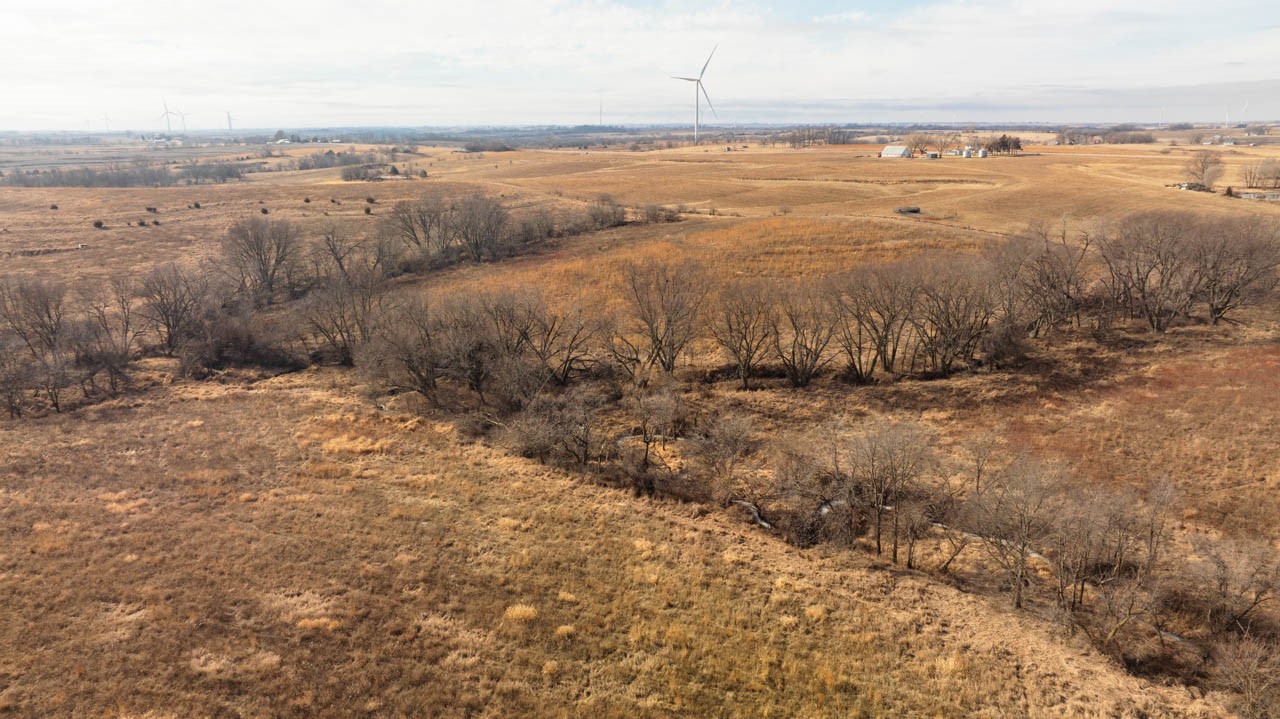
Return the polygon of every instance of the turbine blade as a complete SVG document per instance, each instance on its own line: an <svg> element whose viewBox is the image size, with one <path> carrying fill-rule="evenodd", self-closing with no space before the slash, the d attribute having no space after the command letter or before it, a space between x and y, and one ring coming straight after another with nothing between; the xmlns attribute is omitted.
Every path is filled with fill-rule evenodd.
<svg viewBox="0 0 1280 719"><path fill-rule="evenodd" d="M698 77L699 81L705 73L706 69L715 53L718 48L718 43L713 49L711 53L708 57Z"/></svg>
<svg viewBox="0 0 1280 719"><path fill-rule="evenodd" d="M698 82L698 78L683 77L677 76L671 76L672 79L676 79L686 81L694 82Z"/></svg>
<svg viewBox="0 0 1280 719"><path fill-rule="evenodd" d="M718 114L715 109L705 89L703 83L699 82L698 86L701 90L703 96L706 100L715 117L718 119Z"/></svg>

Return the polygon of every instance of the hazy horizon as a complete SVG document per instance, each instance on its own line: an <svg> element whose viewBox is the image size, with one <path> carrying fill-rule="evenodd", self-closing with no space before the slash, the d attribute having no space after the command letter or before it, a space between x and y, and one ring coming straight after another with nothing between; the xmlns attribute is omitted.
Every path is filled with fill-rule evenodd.
<svg viewBox="0 0 1280 719"><path fill-rule="evenodd" d="M1178 0L1145 10L1088 0L1065 5L1047 0L909 0L881 10L878 3L718 2L691 11L683 4L629 0L560 0L535 6L508 0L462 8L373 0L356 12L340 2L219 3L179 0L161 6L130 0L111 5L55 0L0 10L0 60L13 69L0 110L0 131L163 131L162 102L186 114L189 130L225 129L228 110L237 128L539 126L676 124L692 120L691 85L670 79L670 75L696 75L713 47L720 45L704 79L717 113L703 107L705 120L718 125L767 124L1246 122L1280 118L1280 7L1256 0L1227 0L1206 13L1202 5Z"/></svg>

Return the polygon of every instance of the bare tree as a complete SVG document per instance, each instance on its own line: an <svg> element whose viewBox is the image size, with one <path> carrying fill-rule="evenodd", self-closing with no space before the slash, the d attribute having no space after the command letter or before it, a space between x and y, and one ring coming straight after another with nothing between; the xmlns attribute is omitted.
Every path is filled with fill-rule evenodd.
<svg viewBox="0 0 1280 719"><path fill-rule="evenodd" d="M202 273L186 269L171 263L156 268L142 278L139 285L141 304L139 311L141 318L152 327L159 337L166 356L173 356L194 334L208 296L208 284Z"/></svg>
<svg viewBox="0 0 1280 719"><path fill-rule="evenodd" d="M1273 189L1280 189L1280 160L1272 159L1267 159L1262 161L1259 169L1263 186Z"/></svg>
<svg viewBox="0 0 1280 719"><path fill-rule="evenodd" d="M1017 294L1017 302L1026 306L1030 315L1029 329L1034 336L1080 318L1091 276L1090 251L1094 241L1093 235L1085 232L1073 232L1065 217L1060 224L1033 223L1022 236L1007 244L1005 249L993 257L1002 273L1009 273L1009 281L1000 284ZM1004 315L1010 315L1007 307Z"/></svg>
<svg viewBox="0 0 1280 719"><path fill-rule="evenodd" d="M533 298L529 314L530 322L528 329L527 344L529 350L542 367L542 371L555 383L561 386L567 386L574 372L581 370L588 366L590 359L590 352L597 330L594 324L576 303L562 311L549 308L539 299Z"/></svg>
<svg viewBox="0 0 1280 719"><path fill-rule="evenodd" d="M384 222L384 233L399 239L410 251L422 256L446 256L458 239L455 225L456 213L453 207L442 197L436 194L428 194L416 200L399 201L395 204Z"/></svg>
<svg viewBox="0 0 1280 719"><path fill-rule="evenodd" d="M270 220L264 217L250 217L236 222L227 230L222 242L223 255L227 270L258 307L271 304L282 290L294 291L293 282L301 260L300 232L296 226L285 220Z"/></svg>
<svg viewBox="0 0 1280 719"><path fill-rule="evenodd" d="M654 389L647 389L634 394L629 403L635 426L634 435L640 440L642 448L638 455L629 458L631 478L636 495L653 495L658 487L651 470L660 469L670 474L671 470L665 459L657 450L660 445L664 449L667 441L677 435L685 413L682 399L679 394L664 386Z"/></svg>
<svg viewBox="0 0 1280 719"><path fill-rule="evenodd" d="M24 398L36 384L36 372L28 352L17 338L6 332L0 335L0 400L4 405L9 417L13 419L21 417L26 403Z"/></svg>
<svg viewBox="0 0 1280 719"><path fill-rule="evenodd" d="M303 300L298 312L309 328L321 338L339 364L350 366L354 363L356 351L360 345L369 341L372 333L372 320L383 302L385 281L381 274L371 268L352 268L344 274L335 274L327 278Z"/></svg>
<svg viewBox="0 0 1280 719"><path fill-rule="evenodd" d="M935 139L929 133L923 132L914 132L904 137L904 143L911 149L913 153L922 153L926 151L929 146L933 145Z"/></svg>
<svg viewBox="0 0 1280 719"><path fill-rule="evenodd" d="M357 360L374 378L392 391L416 391L431 402L435 402L438 384L444 369L444 357L438 341L439 328L432 309L425 296L415 296L394 306L384 307L377 317L373 329L372 341L364 347Z"/></svg>
<svg viewBox="0 0 1280 719"><path fill-rule="evenodd" d="M1233 538L1213 539L1202 535L1193 539L1198 559L1192 563L1192 571L1199 573L1199 583L1206 593L1204 600L1206 622L1215 630L1248 632L1260 609L1273 602L1280 588L1280 561L1269 541L1252 538Z"/></svg>
<svg viewBox="0 0 1280 719"><path fill-rule="evenodd" d="M509 214L500 202L483 195L475 194L458 201L453 218L453 230L462 247L475 262L496 259L502 255L505 247L506 238L505 234L509 220Z"/></svg>
<svg viewBox="0 0 1280 719"><path fill-rule="evenodd" d="M829 280L825 285L836 345L843 360L841 375L846 381L861 384L870 382L877 365L879 348L870 326L873 320L868 304L868 293L856 283L860 282L856 275L845 275Z"/></svg>
<svg viewBox="0 0 1280 719"><path fill-rule="evenodd" d="M805 387L832 358L828 350L835 330L829 307L818 292L811 289L796 288L779 291L776 295L774 311L768 316L772 326L769 333L774 356L782 365L788 379L793 387Z"/></svg>
<svg viewBox="0 0 1280 719"><path fill-rule="evenodd" d="M624 288L640 338L638 344L619 332L614 334L613 354L623 362L637 364L641 370L656 367L668 374L672 373L686 348L697 332L703 303L707 295L707 284L700 267L686 262L668 263L650 259L639 263L627 263L622 269Z"/></svg>
<svg viewBox="0 0 1280 719"><path fill-rule="evenodd" d="M1269 179L1266 174L1266 169L1263 161L1249 163L1242 166L1240 175L1242 183L1245 187L1252 188L1264 188Z"/></svg>
<svg viewBox="0 0 1280 719"><path fill-rule="evenodd" d="M959 365L971 362L980 343L985 336L996 309L990 289L992 285L990 268L977 259L956 256L928 264L920 274L919 292L911 322L918 341L918 351L926 363L926 371L943 375L951 374Z"/></svg>
<svg viewBox="0 0 1280 719"><path fill-rule="evenodd" d="M887 514L891 518L892 560L897 564L903 517L896 507L896 503L910 497L932 462L932 442L923 428L912 424L891 424L878 427L859 433L848 443L846 459L850 478L859 489L858 494L872 516L876 553L882 553L883 522Z"/></svg>
<svg viewBox="0 0 1280 719"><path fill-rule="evenodd" d="M1184 166L1184 170L1189 181L1210 187L1221 177L1224 167L1221 153L1216 151L1199 150L1191 153Z"/></svg>
<svg viewBox="0 0 1280 719"><path fill-rule="evenodd" d="M61 392L70 383L71 349L70 328L66 316L65 287L40 280L19 279L0 283L0 318L28 350L37 368L37 382L50 405L57 412L61 412Z"/></svg>
<svg viewBox="0 0 1280 719"><path fill-rule="evenodd" d="M1237 308L1270 292L1277 284L1277 269L1280 265L1280 226L1276 222L1255 218L1218 221L1202 229L1195 246L1191 249L1195 273L1199 281L1198 298L1205 303L1211 324L1216 324Z"/></svg>
<svg viewBox="0 0 1280 719"><path fill-rule="evenodd" d="M749 493L738 486L737 470L742 461L753 451L755 446L752 436L752 425L750 419L744 415L730 413L716 415L706 425L693 443L695 454L711 473L711 496L717 503L724 505L736 499L740 499Z"/></svg>
<svg viewBox="0 0 1280 719"><path fill-rule="evenodd" d="M1025 588L1029 581L1028 563L1039 545L1052 533L1058 514L1062 483L1055 470L1022 458L990 479L985 488L973 498L971 519L973 532L979 536L989 555L1003 570L1012 594L1015 608L1022 608Z"/></svg>
<svg viewBox="0 0 1280 719"><path fill-rule="evenodd" d="M910 339L909 333L910 323L919 295L919 279L913 266L900 262L861 267L852 274L846 287L861 315L863 328L869 333L882 370L891 375L900 370L899 361Z"/></svg>
<svg viewBox="0 0 1280 719"><path fill-rule="evenodd" d="M1143 317L1154 332L1163 333L1174 319L1185 314L1199 294L1203 279L1195 267L1192 243L1197 223L1192 215L1173 212L1149 212L1129 216L1099 235L1097 241L1100 256L1107 271L1107 283L1114 302L1134 316Z"/></svg>
<svg viewBox="0 0 1280 719"><path fill-rule="evenodd" d="M758 282L738 281L726 287L720 294L709 324L711 333L733 362L736 374L744 390L750 389L750 379L765 355L773 337L774 325L772 319L773 307L765 288Z"/></svg>
<svg viewBox="0 0 1280 719"><path fill-rule="evenodd" d="M596 199L587 209L588 220L595 229L605 229L622 225L626 223L626 209L611 196L607 194L601 194Z"/></svg>
<svg viewBox="0 0 1280 719"><path fill-rule="evenodd" d="M1223 640L1214 647L1210 678L1214 685L1238 696L1241 715L1250 719L1266 719L1280 714L1280 646L1254 635L1246 635Z"/></svg>
<svg viewBox="0 0 1280 719"><path fill-rule="evenodd" d="M140 332L134 314L135 285L125 278L115 278L104 287L83 288L80 292L80 306L82 317L73 339L77 364L85 370L84 379L93 387L97 373L105 373L108 381L108 389L111 396L116 396L127 379L127 371Z"/></svg>

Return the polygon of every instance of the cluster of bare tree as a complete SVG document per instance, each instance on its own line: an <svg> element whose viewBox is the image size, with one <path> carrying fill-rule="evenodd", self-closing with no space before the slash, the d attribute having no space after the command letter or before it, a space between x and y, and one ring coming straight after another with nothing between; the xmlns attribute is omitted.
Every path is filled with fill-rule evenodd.
<svg viewBox="0 0 1280 719"><path fill-rule="evenodd" d="M551 312L530 292L482 298L444 298L428 317L425 303L391 301L388 291L395 276L464 261L493 261L559 236L615 226L627 221L627 210L607 195L599 197L575 216L536 210L513 217L500 202L480 194L451 198L429 194L416 201L400 202L367 237L343 226L331 225L316 242L305 238L298 225L254 215L234 222L222 236L219 256L200 266L164 265L137 279L109 282L109 290L70 292L57 284L15 279L0 286L0 380L10 415L19 415L39 395L41 405L60 412L65 390L80 383L87 399L99 395L97 381L103 377L111 395L126 384L128 364L140 354L154 353L181 358L184 371L198 375L233 363L297 368L309 359L354 365L358 355L381 368L394 387L411 387L430 396L437 375L457 382L505 408L519 407L548 382L563 385L585 364L584 349L592 344L600 318ZM670 222L671 216L660 208L648 208L644 219ZM387 351L404 359L398 370L387 364Z"/></svg>
<svg viewBox="0 0 1280 719"><path fill-rule="evenodd" d="M52 410L61 411L69 388L79 385L87 397L105 393L115 397L128 383L128 367L134 356L147 315L134 302L135 286L126 280L112 281L104 287L86 287L72 293L60 285L39 280L13 279L0 283L0 392L10 417L22 416L31 394L39 395Z"/></svg>
<svg viewBox="0 0 1280 719"><path fill-rule="evenodd" d="M1177 319L1187 317L1196 305L1203 306L1208 320L1214 325L1242 306L1254 302L1274 288L1280 257L1280 226L1260 218L1245 218L1205 220L1189 213L1150 213L1135 215L1100 230L1093 238L1104 271L1102 281L1104 306L1144 320L1154 332L1164 332Z"/></svg>
<svg viewBox="0 0 1280 719"><path fill-rule="evenodd" d="M620 225L626 222L626 209L608 196L600 196L579 216L556 216L546 210L533 210L515 220L501 203L489 197L478 194L455 198L429 192L419 199L396 203L380 228L381 236L401 245L405 271L416 271L450 264L463 259L478 261L495 260L552 238ZM647 220L664 221L670 218L658 215Z"/></svg>
<svg viewBox="0 0 1280 719"><path fill-rule="evenodd" d="M87 167L66 169L56 168L41 170L15 171L0 177L0 182L9 185L25 187L131 187L162 186L174 184L178 179L166 166L139 162L130 165L110 164L100 168Z"/></svg>
<svg viewBox="0 0 1280 719"><path fill-rule="evenodd" d="M792 130L776 135L768 136L769 145L779 139L794 149L826 145L844 145L853 142L854 135L850 130L832 127L806 127Z"/></svg>
<svg viewBox="0 0 1280 719"><path fill-rule="evenodd" d="M955 572L958 557L969 556L964 572L993 573L1019 609L1031 596L1053 600L1061 619L1113 655L1192 678L1203 675L1208 660L1213 680L1247 694L1250 706L1277 708L1274 682L1263 691L1255 685L1277 666L1254 656L1263 648L1275 652L1280 622L1273 600L1280 585L1280 561L1265 540L1192 534L1185 553L1171 531L1178 497L1169 483L1155 482L1141 493L1080 483L1061 467L1001 452L989 441L970 445L968 469L944 464L935 456L927 430L908 423L853 429L839 422L774 440L767 451L752 453L749 424L735 418L717 418L713 427L736 424L729 442L711 429L691 446L707 481L726 488L721 501L748 506L753 521L803 544L821 540L856 543L917 568L916 547L927 540L939 550L933 572ZM740 466L752 462L755 472L725 470L727 455Z"/></svg>
<svg viewBox="0 0 1280 719"><path fill-rule="evenodd" d="M800 286L784 281L734 280L718 287L696 263L649 260L623 265L618 288L623 307L611 314L573 306L572 360L551 373L561 386L571 379L567 368L604 367L640 386L674 373L700 339L714 340L745 390L762 374L785 377L793 387L804 387L833 367L849 383L867 383L879 377L943 376L982 364L1005 365L1019 356L1028 340L1068 324L1102 330L1121 316L1143 321L1152 331L1162 332L1200 307L1207 322L1216 323L1273 289L1280 260L1280 231L1274 223L1252 220L1205 223L1188 214L1148 213L1129 217L1085 234L1041 226L979 254L942 255L869 265ZM439 298L428 315L425 305L412 305L408 315L382 323L397 329L383 337L383 346L398 353L401 378L390 385L434 394L438 378L451 377L480 397L499 397L498 407L523 407L534 396L522 389L492 392L489 386L534 377L533 394L545 386L548 369L534 371L522 365L532 341L564 319L544 307L531 289L501 299L488 296ZM398 231L414 247L445 253L455 240L443 239L442 205L422 205L417 215L403 215ZM324 337L343 337L334 354L349 362L369 331L338 332L312 320L313 329ZM364 264L385 268L371 274L383 276L389 263L373 251ZM423 361L431 370L422 375L415 368ZM245 286L267 287L266 278ZM322 293L326 307L337 301ZM421 357L403 356L412 347ZM378 362L379 351L365 356ZM412 328L410 338L396 334Z"/></svg>
<svg viewBox="0 0 1280 719"><path fill-rule="evenodd" d="M307 154L294 160L290 165L296 170L309 170L351 166L355 165L380 164L391 161L386 153L376 152L359 152L353 149L349 151L335 151L331 149L326 151ZM394 159L394 152L389 156Z"/></svg>
<svg viewBox="0 0 1280 719"><path fill-rule="evenodd" d="M230 180L242 180L246 167L240 163L224 161L212 161L200 162L195 160L179 166L179 176L191 184L198 184L206 182L225 183Z"/></svg>
<svg viewBox="0 0 1280 719"><path fill-rule="evenodd" d="M1189 182L1205 188L1211 188L1222 176L1224 169L1224 164L1220 151L1199 150L1191 153L1184 164L1184 171Z"/></svg>
<svg viewBox="0 0 1280 719"><path fill-rule="evenodd" d="M916 153L924 153L930 150L942 153L963 147L965 143L961 133L957 131L944 131L940 132L914 132L907 135L902 141ZM970 141L971 147L981 147L980 141L975 138Z"/></svg>
<svg viewBox="0 0 1280 719"><path fill-rule="evenodd" d="M1280 161L1273 159L1267 159L1245 165L1242 169L1241 179L1243 184L1248 188L1280 189Z"/></svg>
<svg viewBox="0 0 1280 719"><path fill-rule="evenodd" d="M385 306L367 327L368 341L362 345L358 360L361 366L388 391L414 391L438 404L451 403L440 391L444 382L472 391L480 403L506 413L527 406L548 387L566 387L574 375L586 368L595 330L578 309L559 310L548 307L536 294L527 290L453 296L434 301L421 297Z"/></svg>

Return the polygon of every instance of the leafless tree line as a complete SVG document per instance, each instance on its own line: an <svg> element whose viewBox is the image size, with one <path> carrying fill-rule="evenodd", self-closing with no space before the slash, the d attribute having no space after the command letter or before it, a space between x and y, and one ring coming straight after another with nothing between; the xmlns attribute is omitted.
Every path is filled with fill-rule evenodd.
<svg viewBox="0 0 1280 719"><path fill-rule="evenodd" d="M976 441L967 448L968 460L940 459L928 429L912 423L849 424L838 420L762 442L753 435L749 419L733 414L714 417L691 436L688 449L698 480L710 484L719 503L747 507L752 521L803 545L819 541L859 544L894 563L940 573L966 572L969 582L986 575L1007 592L1015 608L1048 601L1071 631L1081 631L1104 652L1194 681L1205 680L1241 694L1244 713L1261 717L1280 706L1272 671L1280 621L1275 602L1280 585L1280 561L1267 541L1247 536L1174 535L1175 518L1180 512L1177 493L1168 482L1156 480L1141 491L1101 487L1075 479L1065 467L1044 463L989 441ZM925 541L935 548L933 564L921 567L917 549Z"/></svg>
<svg viewBox="0 0 1280 719"><path fill-rule="evenodd" d="M1241 178L1245 187L1264 189L1280 189L1280 161L1273 159L1267 159L1245 165L1241 172Z"/></svg>
<svg viewBox="0 0 1280 719"><path fill-rule="evenodd" d="M456 198L428 192L419 199L397 202L379 228L379 236L402 246L404 269L408 271L418 271L453 263L463 258L478 262L497 260L549 239L617 226L626 222L626 209L607 195L600 196L578 216L558 216L545 209L534 210L516 218L497 200L479 193ZM646 215L647 221L664 221L668 218L659 214L652 217Z"/></svg>
<svg viewBox="0 0 1280 719"><path fill-rule="evenodd" d="M577 326L573 367L606 366L642 386L693 361L691 351L703 339L712 340L729 361L728 369L746 390L759 375L776 371L795 387L805 387L829 368L853 384L910 375L942 376L983 364L999 365L1017 357L1029 339L1071 325L1096 329L1108 326L1118 317L1142 320L1152 331L1163 332L1201 306L1208 322L1218 323L1274 288L1280 245L1276 225L1256 220L1207 223L1183 214L1151 213L1132 216L1089 232L1072 233L1066 225L1036 227L981 254L951 254L868 265L801 286L792 281L734 280L719 287L697 263L647 260L622 265L617 286L622 308L612 313L581 307L570 309ZM521 314L525 322L541 321L538 294L528 287L499 302L489 295L441 297L432 303L431 321L390 321L390 325L425 328L409 345L464 343L468 352L452 351L451 367L472 366L455 378L482 397L499 360L491 353L496 346L509 356L529 346L485 336L498 321L480 322L474 318L487 313ZM571 373L558 370L559 384L567 383Z"/></svg>

